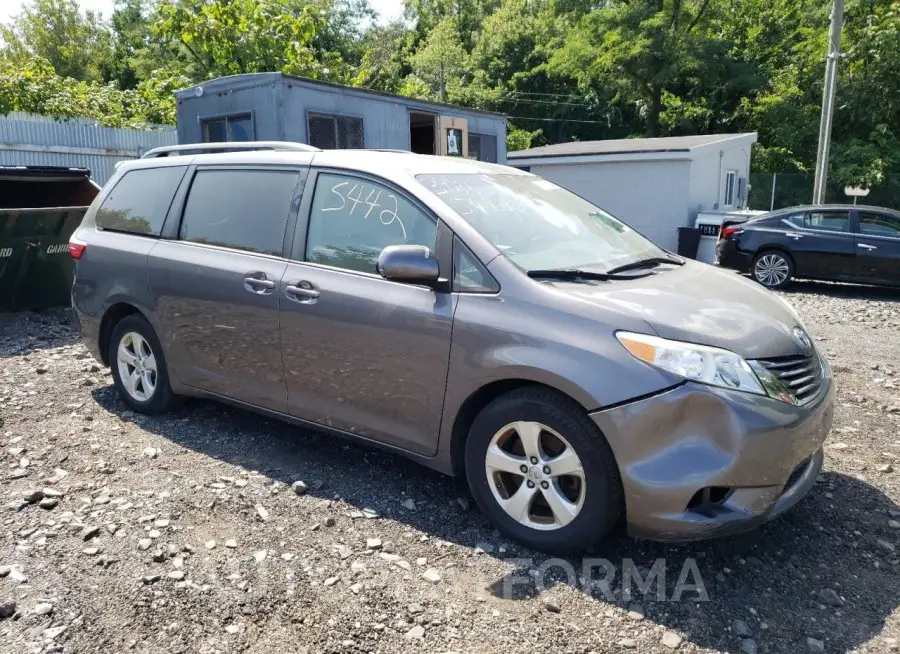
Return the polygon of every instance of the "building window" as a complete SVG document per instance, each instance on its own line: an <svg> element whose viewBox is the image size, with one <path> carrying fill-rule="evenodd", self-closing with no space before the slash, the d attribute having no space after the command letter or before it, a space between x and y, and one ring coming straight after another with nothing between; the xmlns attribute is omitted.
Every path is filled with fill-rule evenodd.
<svg viewBox="0 0 900 654"><path fill-rule="evenodd" d="M308 144L322 149L360 149L364 148L363 118L310 113L308 117Z"/></svg>
<svg viewBox="0 0 900 654"><path fill-rule="evenodd" d="M725 181L724 198L723 207L735 207L735 199L737 175L737 171L733 170L727 170L725 173Z"/></svg>
<svg viewBox="0 0 900 654"><path fill-rule="evenodd" d="M497 141L496 136L476 133L469 133L468 138L468 157L481 161L493 163L497 163Z"/></svg>
<svg viewBox="0 0 900 654"><path fill-rule="evenodd" d="M211 143L220 142L244 142L253 140L253 128L251 114L242 114L206 119L202 121L202 134L203 142Z"/></svg>

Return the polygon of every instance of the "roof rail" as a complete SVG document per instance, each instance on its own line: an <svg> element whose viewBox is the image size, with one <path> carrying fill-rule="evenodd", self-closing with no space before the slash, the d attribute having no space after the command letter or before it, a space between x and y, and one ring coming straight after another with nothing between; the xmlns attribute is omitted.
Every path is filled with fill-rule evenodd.
<svg viewBox="0 0 900 654"><path fill-rule="evenodd" d="M321 152L319 148L301 143L282 141L246 141L242 142L225 142L184 144L158 147L147 151L141 158L154 158L172 156L180 154L213 152L220 151L240 151L267 150L313 152Z"/></svg>

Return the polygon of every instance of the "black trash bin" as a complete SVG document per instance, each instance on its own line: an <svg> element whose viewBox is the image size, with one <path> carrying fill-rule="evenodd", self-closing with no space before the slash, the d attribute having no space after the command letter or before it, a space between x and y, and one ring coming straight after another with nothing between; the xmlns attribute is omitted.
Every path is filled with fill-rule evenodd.
<svg viewBox="0 0 900 654"><path fill-rule="evenodd" d="M71 168L0 166L0 311L47 308L69 304L74 265L68 252L68 241L100 189L90 178L90 170Z"/></svg>
<svg viewBox="0 0 900 654"><path fill-rule="evenodd" d="M701 229L692 227L678 227L678 233L677 254L696 260L701 236Z"/></svg>

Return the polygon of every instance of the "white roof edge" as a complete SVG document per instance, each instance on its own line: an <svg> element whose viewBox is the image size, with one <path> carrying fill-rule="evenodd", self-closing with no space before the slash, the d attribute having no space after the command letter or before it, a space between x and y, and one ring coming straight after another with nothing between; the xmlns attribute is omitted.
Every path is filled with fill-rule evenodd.
<svg viewBox="0 0 900 654"><path fill-rule="evenodd" d="M706 150L713 150L730 145L739 145L741 141L746 141L748 145L758 141L758 132L750 132L748 133L743 133L731 136L707 143L692 146L689 150L692 153L697 153Z"/></svg>
<svg viewBox="0 0 900 654"><path fill-rule="evenodd" d="M556 165L586 163L640 162L651 161L687 161L691 159L691 150L678 151L645 152L635 153L621 153L578 155L548 156L521 158L507 158L507 166L521 166Z"/></svg>

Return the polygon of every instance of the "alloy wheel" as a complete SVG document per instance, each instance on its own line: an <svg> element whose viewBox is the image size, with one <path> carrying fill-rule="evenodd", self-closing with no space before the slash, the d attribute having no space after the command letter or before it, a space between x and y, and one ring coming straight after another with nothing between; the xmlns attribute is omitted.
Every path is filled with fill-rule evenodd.
<svg viewBox="0 0 900 654"><path fill-rule="evenodd" d="M790 270L788 262L781 255L775 254L765 254L756 263L754 267L754 275L759 282L766 286L777 286L784 283L787 280Z"/></svg>
<svg viewBox="0 0 900 654"><path fill-rule="evenodd" d="M125 391L136 401L145 402L151 399L156 389L157 377L157 363L153 352L147 340L137 332L129 331L122 336L117 351L117 363L119 375Z"/></svg>
<svg viewBox="0 0 900 654"><path fill-rule="evenodd" d="M539 530L555 530L566 526L576 518L582 509L586 494L585 474L580 460L575 450L565 438L547 426L537 422L521 421L506 425L494 434L486 453L485 467L490 487L496 501L508 515L524 526Z"/></svg>

